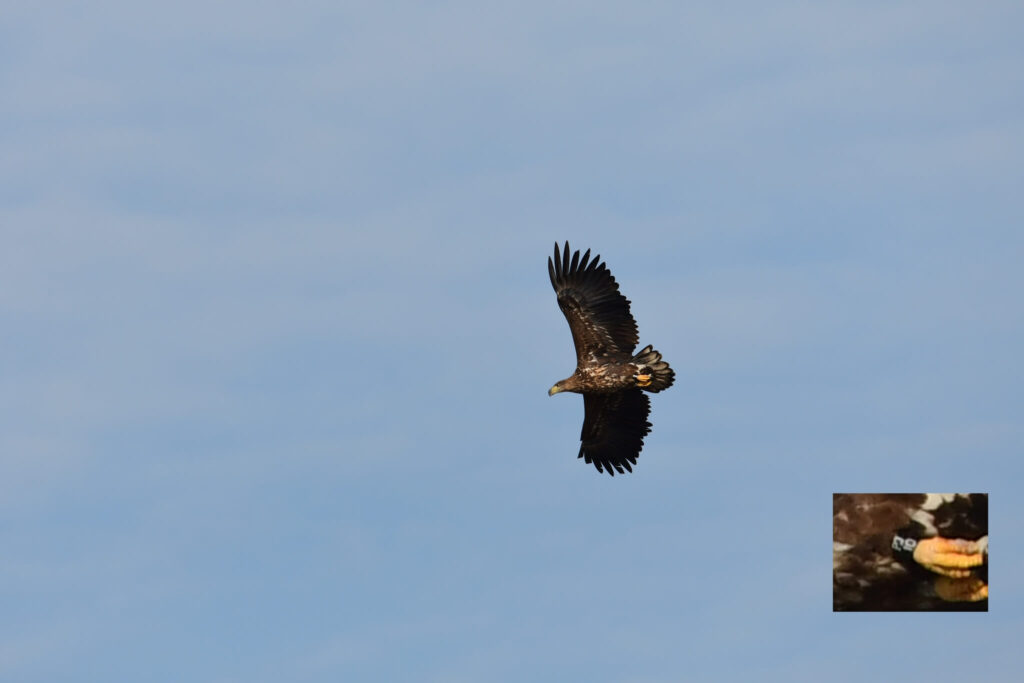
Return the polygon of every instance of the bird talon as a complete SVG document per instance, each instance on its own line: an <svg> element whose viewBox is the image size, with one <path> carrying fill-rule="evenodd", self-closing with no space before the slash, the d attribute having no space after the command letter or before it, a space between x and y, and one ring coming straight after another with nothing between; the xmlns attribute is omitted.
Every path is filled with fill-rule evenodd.
<svg viewBox="0 0 1024 683"><path fill-rule="evenodd" d="M934 586L936 594L944 600L952 602L977 602L988 598L988 585L978 577L956 578L944 576L938 576L935 581Z"/></svg>

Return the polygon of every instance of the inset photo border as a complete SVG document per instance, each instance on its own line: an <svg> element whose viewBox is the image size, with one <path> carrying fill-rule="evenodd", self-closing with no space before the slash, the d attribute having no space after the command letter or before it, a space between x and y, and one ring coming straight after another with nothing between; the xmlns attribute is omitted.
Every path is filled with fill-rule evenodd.
<svg viewBox="0 0 1024 683"><path fill-rule="evenodd" d="M833 493L833 611L988 611L988 493Z"/></svg>

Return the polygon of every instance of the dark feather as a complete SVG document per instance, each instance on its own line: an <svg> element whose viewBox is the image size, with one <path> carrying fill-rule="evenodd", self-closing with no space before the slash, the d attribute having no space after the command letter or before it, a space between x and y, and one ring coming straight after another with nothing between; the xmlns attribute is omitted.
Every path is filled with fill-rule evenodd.
<svg viewBox="0 0 1024 683"><path fill-rule="evenodd" d="M643 439L650 431L651 424L647 421L650 411L649 398L640 389L630 389L608 394L584 394L585 417L581 434L581 446L578 457L584 458L587 463L593 463L599 471L607 470L613 477L616 470L621 474L626 470L631 471L643 446Z"/></svg>
<svg viewBox="0 0 1024 683"><path fill-rule="evenodd" d="M618 284L598 255L591 260L589 248L581 258L578 250L570 257L570 249L567 241L562 255L555 244L554 259L549 258L549 276L557 297L559 306L568 321L573 337L579 365L614 354L631 354L639 341L637 325L631 314L629 300L619 292Z"/></svg>

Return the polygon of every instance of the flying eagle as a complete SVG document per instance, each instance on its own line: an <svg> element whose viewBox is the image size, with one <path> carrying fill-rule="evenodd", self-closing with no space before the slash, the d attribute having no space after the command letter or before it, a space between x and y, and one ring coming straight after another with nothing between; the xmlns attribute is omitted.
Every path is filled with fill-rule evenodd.
<svg viewBox="0 0 1024 683"><path fill-rule="evenodd" d="M576 349L577 368L571 376L556 383L549 391L549 395L567 391L583 394L585 411L579 457L614 476L615 472L632 471L651 425L647 420L650 410L649 400L644 391L657 393L673 385L674 373L658 352L649 345L633 355L638 339L637 325L630 312L630 301L619 292L618 284L598 255L591 259L589 248L581 257L579 251L571 252L567 241L562 255L556 242L553 259L548 259L549 276L560 308L568 321Z"/></svg>
<svg viewBox="0 0 1024 683"><path fill-rule="evenodd" d="M988 611L988 494L833 494L833 611Z"/></svg>

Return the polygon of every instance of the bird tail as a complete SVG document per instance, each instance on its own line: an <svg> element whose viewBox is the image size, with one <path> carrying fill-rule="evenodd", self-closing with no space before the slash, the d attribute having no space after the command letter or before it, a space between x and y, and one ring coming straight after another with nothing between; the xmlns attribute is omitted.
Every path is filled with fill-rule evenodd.
<svg viewBox="0 0 1024 683"><path fill-rule="evenodd" d="M674 381L674 372L666 362L662 360L662 355L649 344L633 357L632 362L639 368L636 374L638 386L652 393L657 393L671 386Z"/></svg>

